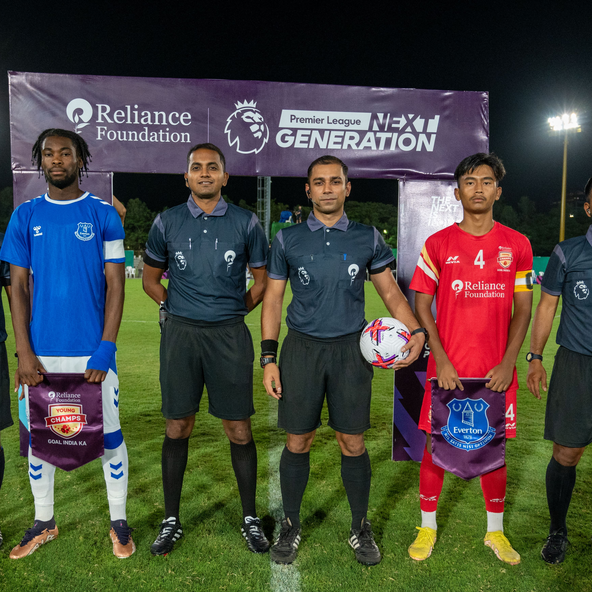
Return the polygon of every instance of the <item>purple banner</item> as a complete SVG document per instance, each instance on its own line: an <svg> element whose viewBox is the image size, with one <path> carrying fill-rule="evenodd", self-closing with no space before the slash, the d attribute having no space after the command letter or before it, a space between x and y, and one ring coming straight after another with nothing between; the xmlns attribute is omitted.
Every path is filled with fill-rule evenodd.
<svg viewBox="0 0 592 592"><path fill-rule="evenodd" d="M460 378L465 391L438 388L437 379L431 379L432 393L432 453L434 464L466 480L488 473L504 465L505 459L505 393L494 392L484 386L490 379L474 378Z"/></svg>
<svg viewBox="0 0 592 592"><path fill-rule="evenodd" d="M450 181L408 181L399 183L398 240L397 263L397 282L413 308L414 304L414 292L410 291L409 287L421 250L427 238L434 233L462 219L462 208L455 198L453 190L456 184ZM395 376L394 409L393 418L393 460L410 460L421 461L426 437L418 428L419 417L424 394L429 348L427 344L422 355L412 366L396 371Z"/></svg>
<svg viewBox="0 0 592 592"><path fill-rule="evenodd" d="M320 155L330 153L342 158L350 166L352 178L452 178L455 166L464 156L487 149L489 122L487 92L474 92L379 88L252 81L165 79L9 72L12 170L31 170L31 146L44 128L57 127L75 130L87 140L93 157L91 169L97 171L160 173L184 172L187 150L196 143L213 142L225 152L231 175L303 176L310 162Z"/></svg>
<svg viewBox="0 0 592 592"><path fill-rule="evenodd" d="M71 471L103 455L104 449L101 384L88 384L82 374L48 373L41 384L36 387L29 387L29 416L31 435L31 445L34 455L66 471Z"/></svg>
<svg viewBox="0 0 592 592"><path fill-rule="evenodd" d="M47 183L43 175L40 176L38 172L29 171L13 170L13 202L15 208L22 203L38 196L42 195L47 192ZM107 202L112 204L113 182L113 173L91 173L84 174L80 182L80 188L84 191L89 191Z"/></svg>

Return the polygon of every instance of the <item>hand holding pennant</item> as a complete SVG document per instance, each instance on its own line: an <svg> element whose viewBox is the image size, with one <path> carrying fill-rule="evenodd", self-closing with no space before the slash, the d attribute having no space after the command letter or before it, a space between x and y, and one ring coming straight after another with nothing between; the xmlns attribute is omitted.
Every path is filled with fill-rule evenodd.
<svg viewBox="0 0 592 592"><path fill-rule="evenodd" d="M102 456L104 452L102 400L102 383L88 383L83 374L63 373L45 373L41 383L34 387L28 386L29 422L31 437L31 447L35 456L67 471L72 470Z"/></svg>
<svg viewBox="0 0 592 592"><path fill-rule="evenodd" d="M448 390L439 387L437 379L432 378L431 382L432 386L432 452L434 464L467 480L494 470L505 464L505 392L494 392L484 386L491 381L486 378L462 378L463 392L458 389Z"/></svg>

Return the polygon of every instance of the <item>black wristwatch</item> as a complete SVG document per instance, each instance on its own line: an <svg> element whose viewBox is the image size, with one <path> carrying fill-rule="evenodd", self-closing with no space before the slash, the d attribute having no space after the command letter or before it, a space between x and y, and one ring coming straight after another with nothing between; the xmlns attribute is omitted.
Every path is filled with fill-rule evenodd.
<svg viewBox="0 0 592 592"><path fill-rule="evenodd" d="M261 368L263 368L268 364L272 363L277 364L277 358L275 357L262 357L264 356L260 357L260 364Z"/></svg>
<svg viewBox="0 0 592 592"><path fill-rule="evenodd" d="M409 334L412 336L418 333L424 333L425 337L425 342L427 343L429 339L429 334L427 329L423 328L419 327L421 328L416 329Z"/></svg>
<svg viewBox="0 0 592 592"><path fill-rule="evenodd" d="M533 360L538 360L542 361L543 360L543 356L538 354L535 354L531 352L528 352L526 356L526 360L530 363Z"/></svg>

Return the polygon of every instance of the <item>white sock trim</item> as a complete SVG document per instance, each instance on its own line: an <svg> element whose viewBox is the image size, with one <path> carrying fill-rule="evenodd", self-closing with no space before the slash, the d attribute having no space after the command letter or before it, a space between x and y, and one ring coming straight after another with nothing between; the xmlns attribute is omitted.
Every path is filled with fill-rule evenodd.
<svg viewBox="0 0 592 592"><path fill-rule="evenodd" d="M430 512L421 511L422 519L422 528L428 527L434 529L432 530L437 530L436 511Z"/></svg>

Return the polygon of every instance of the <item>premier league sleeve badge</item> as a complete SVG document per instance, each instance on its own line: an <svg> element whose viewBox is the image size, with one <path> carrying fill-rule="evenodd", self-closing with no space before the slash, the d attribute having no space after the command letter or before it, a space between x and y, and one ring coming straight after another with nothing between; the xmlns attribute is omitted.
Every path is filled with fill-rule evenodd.
<svg viewBox="0 0 592 592"><path fill-rule="evenodd" d="M468 480L501 467L505 461L505 393L493 392L485 387L489 379L462 378L465 391L438 388L437 379L432 379L432 451L434 464L464 479Z"/></svg>

